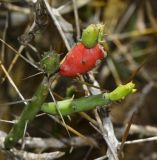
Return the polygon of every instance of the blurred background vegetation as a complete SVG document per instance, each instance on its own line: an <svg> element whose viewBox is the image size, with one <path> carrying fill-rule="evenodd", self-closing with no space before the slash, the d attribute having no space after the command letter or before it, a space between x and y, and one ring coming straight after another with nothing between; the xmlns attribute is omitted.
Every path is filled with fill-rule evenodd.
<svg viewBox="0 0 157 160"><path fill-rule="evenodd" d="M102 91L113 90L118 84L127 82L132 80L136 83L138 91L121 102L110 105L110 114L118 140L121 141L124 133L124 129L130 118L132 113L136 111L129 135L127 140L132 140L154 136L157 136L157 111L156 107L157 103L157 17L157 0L50 0L48 1L53 10L53 17L48 12L45 6L41 2L43 1L27 0L22 1L20 0L0 0L0 38L19 52L22 55L29 60L30 63L40 68L39 62L44 52L50 51L54 51L61 54L62 59L68 51L68 47L72 47L74 43L78 41L82 31L88 24L104 23L106 32L104 39L106 42L107 57L97 68L93 70L94 75L99 84ZM7 46L1 40L0 48L0 120L14 120L19 116L24 107L24 103L17 103L21 99L6 76L4 68L12 79L18 89L25 99L30 99L41 81L44 74L29 77L40 72L40 70L34 67L21 58L17 53ZM82 143L76 146L69 143L63 147L58 146L54 147L44 148L26 147L27 150L38 153L59 150L65 152L65 155L60 158L62 160L66 159L71 160L91 160L105 155L106 145L101 136L89 123L92 119L88 119L86 115L77 113L71 116L71 120L65 117L66 123L85 136L91 136L98 144L98 148ZM56 138L61 141L65 138L69 138L65 128L46 115L44 115L34 119L28 126L27 131L31 137L51 138ZM53 91L56 101L74 94L76 98L85 96L85 91L83 87L83 82L75 78L58 77L53 84ZM124 155L126 160L148 160L157 160L157 141L151 141L151 142L126 145L124 148ZM10 123L0 122L0 130L8 132L12 126ZM67 41L67 44L60 33L56 24L59 24ZM0 153L0 160L6 159L5 154ZM86 113L94 119L94 115L92 111ZM84 76L87 83L91 83L88 76ZM71 132L72 137L77 135ZM52 100L48 96L47 101ZM16 102L11 105L8 102Z"/></svg>

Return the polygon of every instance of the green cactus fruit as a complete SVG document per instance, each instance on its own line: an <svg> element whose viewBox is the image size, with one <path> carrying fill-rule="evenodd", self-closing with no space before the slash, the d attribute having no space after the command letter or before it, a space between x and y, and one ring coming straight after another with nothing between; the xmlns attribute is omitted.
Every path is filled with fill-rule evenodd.
<svg viewBox="0 0 157 160"><path fill-rule="evenodd" d="M55 73L59 68L60 60L60 55L56 53L50 52L45 52L43 58L40 62L42 68L43 68L46 73L51 74Z"/></svg>
<svg viewBox="0 0 157 160"><path fill-rule="evenodd" d="M85 46L87 48L92 48L98 43L103 41L104 33L104 25L102 24L93 24L89 25L86 29L83 30L81 41Z"/></svg>
<svg viewBox="0 0 157 160"><path fill-rule="evenodd" d="M90 25L85 29L83 31L81 41L85 46L87 48L92 48L97 44L98 40L99 32L99 27L98 29L97 25L92 24Z"/></svg>

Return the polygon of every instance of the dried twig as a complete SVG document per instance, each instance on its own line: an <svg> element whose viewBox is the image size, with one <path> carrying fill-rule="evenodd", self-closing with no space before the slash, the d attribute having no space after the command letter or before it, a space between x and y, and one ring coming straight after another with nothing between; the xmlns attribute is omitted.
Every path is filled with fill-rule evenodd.
<svg viewBox="0 0 157 160"><path fill-rule="evenodd" d="M50 16L54 22L54 23L56 26L65 44L68 50L70 50L71 47L70 47L68 42L61 27L55 16L54 9L52 9L47 1L48 0L43 0L47 9L49 14L50 14Z"/></svg>
<svg viewBox="0 0 157 160"><path fill-rule="evenodd" d="M157 134L157 127L150 126L148 125L144 126L140 125L132 124L130 130L129 134L138 134L142 136L156 136Z"/></svg>
<svg viewBox="0 0 157 160"><path fill-rule="evenodd" d="M112 41L117 39L120 40L121 40L129 38L133 38L147 35L152 34L153 34L157 33L157 29L155 28L146 28L145 30L139 31L137 30L125 33L122 33L118 34L118 33L116 34L112 34L106 37L107 42L108 41Z"/></svg>
<svg viewBox="0 0 157 160"><path fill-rule="evenodd" d="M29 137L25 137L25 144L27 148L40 148L42 149L55 148L59 149L69 147L69 146L78 147L88 146L90 145L87 141L87 140L81 137L77 137L63 138L58 139L53 137L49 138L38 138L32 137L34 138ZM86 136L86 138L90 140L90 141L94 143L92 144L97 144L97 143L94 138Z"/></svg>
<svg viewBox="0 0 157 160"><path fill-rule="evenodd" d="M1 62L0 60L0 66L8 79L10 83L13 87L19 96L23 101L26 106L27 102L26 100L25 102L25 99L22 94L21 94L19 90L10 76L5 68Z"/></svg>
<svg viewBox="0 0 157 160"><path fill-rule="evenodd" d="M126 141L129 134L130 128L133 122L133 117L134 119L135 112L133 112L133 113L126 128L124 134L122 138L122 140L119 150L119 155L121 158L121 153L122 153L125 142Z"/></svg>
<svg viewBox="0 0 157 160"><path fill-rule="evenodd" d="M86 141L86 143L90 144L92 146L97 146L97 142L96 144L95 141L91 141L93 140L89 139L84 135L79 132L68 125L66 125L66 127L69 131L80 137ZM64 127L65 127L65 124L64 126L63 122L60 121L57 117L50 115L48 116L51 118L56 122L60 124Z"/></svg>
<svg viewBox="0 0 157 160"><path fill-rule="evenodd" d="M63 156L64 154L64 152L58 151L47 153L42 153L36 154L38 153L33 153L25 151L14 149L12 149L9 156L13 158L13 159L20 158L24 160L40 160L38 159L42 160L46 160L44 159L48 160L52 160L57 159Z"/></svg>
<svg viewBox="0 0 157 160"><path fill-rule="evenodd" d="M125 144L132 144L141 143L153 141L157 141L157 136L153 136L155 137L152 137L140 139L130 141L126 141Z"/></svg>
<svg viewBox="0 0 157 160"><path fill-rule="evenodd" d="M56 159L62 157L64 154L64 152L57 151L48 153L39 153L41 154L28 152L26 151L18 150L14 148L12 148L9 152L8 150L4 150L4 142L5 137L7 136L5 132L1 131L0 132L0 150L3 150L3 151L8 153L7 156L8 154L9 158L14 159L12 160L19 158L23 159L24 160L29 160L27 159L31 160L29 159L34 160L46 160L44 159L51 160Z"/></svg>
<svg viewBox="0 0 157 160"><path fill-rule="evenodd" d="M98 111L100 112L102 121L100 119L99 122L99 127L102 127L99 129L101 129L103 136L103 137L105 140L108 146L107 155L108 159L111 160L118 160L118 155L117 151L118 147L118 141L114 133L113 126L107 110L101 109ZM99 115L97 115L97 120L99 119Z"/></svg>
<svg viewBox="0 0 157 160"><path fill-rule="evenodd" d="M77 34L77 40L81 39L80 38L80 27L79 22L78 9L77 5L76 0L72 0L73 4L74 11L75 21Z"/></svg>
<svg viewBox="0 0 157 160"><path fill-rule="evenodd" d="M107 157L111 160L113 159L118 160L118 156L117 152L118 142L116 137L114 133L113 126L110 118L108 114L104 114L107 116L102 116L102 122L97 112L97 110L93 111L95 112L95 116L99 127L102 133L103 138L104 138L108 146L107 155ZM95 79L92 73L88 75L90 76L90 78L92 81L94 85L94 86L98 86L99 88L99 84ZM97 94L102 92L101 91L100 89L91 87L90 90L93 94ZM108 113L108 112L105 108L104 112Z"/></svg>
<svg viewBox="0 0 157 160"><path fill-rule="evenodd" d="M6 36L8 27L8 17L9 13L7 11L6 15L6 19L5 26L3 33L3 40L5 41L6 40ZM3 62L4 61L5 53L5 46L3 42L1 50L1 61Z"/></svg>

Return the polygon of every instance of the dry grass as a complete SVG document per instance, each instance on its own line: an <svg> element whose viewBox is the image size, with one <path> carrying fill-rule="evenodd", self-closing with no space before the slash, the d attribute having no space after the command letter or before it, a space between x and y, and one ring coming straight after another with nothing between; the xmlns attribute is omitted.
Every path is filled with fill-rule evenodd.
<svg viewBox="0 0 157 160"><path fill-rule="evenodd" d="M23 144L26 151L37 153L59 151L63 151L57 153L56 158L61 157L60 159L73 159L77 160L105 159L107 149L107 156L114 159L118 158L116 157L114 149L122 143L121 152L123 148L125 160L133 160L146 159L153 160L157 159L156 145L157 125L157 121L156 117L157 113L156 107L157 101L157 49L156 45L157 37L157 2L154 0L147 1L111 0L74 0L68 1L48 0L39 0L37 4L30 0L22 2L16 0L14 1L4 1L0 2L0 98L0 130L8 132L11 127L9 123L14 121L20 114L24 106L29 101L40 82L43 76L39 63L42 56L45 51L54 51L60 54L62 58L73 45L80 38L80 34L83 28L92 23L104 23L106 31L104 38L106 42L105 47L108 53L107 58L94 70L87 75L73 79L57 77L51 86L53 94L56 100L67 97L68 95L67 89L75 85L73 92L76 98L91 94L99 93L105 90L110 90L114 89L116 85L133 80L137 85L138 90L136 94L129 96L125 101L111 105L109 116L107 119L101 115L103 111L99 111L76 114L64 118L64 124L58 117L53 117L43 114L34 119L32 123L28 125L26 135L32 137L41 137L37 143L33 141L36 145L32 145L32 140L28 140ZM112 138L106 139L104 128L113 124L114 128L115 136L111 125L109 136L114 136L113 144L110 144ZM47 138L53 137L55 145L51 141L47 148L44 142L48 143ZM6 159L3 153L0 153L0 159ZM51 95L46 101L52 101ZM71 138L68 135L66 129L69 130ZM123 153L119 158L123 160ZM65 123L68 124L65 129ZM132 114L134 118L131 120ZM66 152L63 156L62 152Z"/></svg>

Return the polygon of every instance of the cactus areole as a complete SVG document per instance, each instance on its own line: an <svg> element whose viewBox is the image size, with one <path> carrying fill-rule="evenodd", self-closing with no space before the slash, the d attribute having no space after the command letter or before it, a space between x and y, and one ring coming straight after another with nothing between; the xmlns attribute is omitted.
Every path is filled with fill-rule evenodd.
<svg viewBox="0 0 157 160"><path fill-rule="evenodd" d="M80 74L84 74L86 73L95 67L105 56L103 48L99 45L98 40L100 40L100 37L98 36L102 35L102 28L100 31L100 25L90 25L84 30L82 34L82 38L81 42L77 43L67 54L60 66L60 67L59 71L60 75L70 77L75 77L79 75Z"/></svg>

